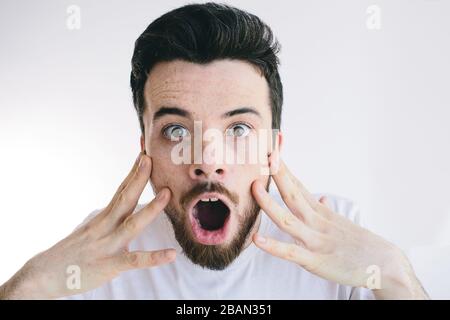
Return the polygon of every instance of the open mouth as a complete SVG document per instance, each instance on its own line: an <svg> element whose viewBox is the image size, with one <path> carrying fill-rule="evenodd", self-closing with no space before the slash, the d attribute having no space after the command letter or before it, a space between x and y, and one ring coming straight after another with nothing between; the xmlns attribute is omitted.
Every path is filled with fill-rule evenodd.
<svg viewBox="0 0 450 320"><path fill-rule="evenodd" d="M204 194L192 202L194 204L190 211L192 231L197 240L201 243L210 245L219 244L225 241L228 229L228 224L230 217L230 211L229 207L226 203L226 199L216 194Z"/></svg>

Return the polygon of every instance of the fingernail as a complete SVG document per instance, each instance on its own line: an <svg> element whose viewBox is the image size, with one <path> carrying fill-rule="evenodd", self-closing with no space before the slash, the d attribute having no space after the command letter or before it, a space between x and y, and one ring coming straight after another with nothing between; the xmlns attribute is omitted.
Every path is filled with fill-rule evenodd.
<svg viewBox="0 0 450 320"><path fill-rule="evenodd" d="M267 239L259 234L256 234L255 238L256 242L263 244L266 243Z"/></svg>
<svg viewBox="0 0 450 320"><path fill-rule="evenodd" d="M273 175L277 173L279 168L279 157L277 153L273 153L270 160L270 170Z"/></svg>
<svg viewBox="0 0 450 320"><path fill-rule="evenodd" d="M159 200L164 200L166 198L167 194L167 189L166 188L162 189L157 195L156 198Z"/></svg>
<svg viewBox="0 0 450 320"><path fill-rule="evenodd" d="M139 154L135 160L134 165L138 164L139 163L140 163L141 154L143 153L139 153Z"/></svg>
<svg viewBox="0 0 450 320"><path fill-rule="evenodd" d="M139 170L141 170L145 168L147 164L147 162L144 156L141 156L141 157L139 165Z"/></svg>
<svg viewBox="0 0 450 320"><path fill-rule="evenodd" d="M260 182L256 182L256 191L258 194L262 194L264 193L264 189L261 184Z"/></svg>

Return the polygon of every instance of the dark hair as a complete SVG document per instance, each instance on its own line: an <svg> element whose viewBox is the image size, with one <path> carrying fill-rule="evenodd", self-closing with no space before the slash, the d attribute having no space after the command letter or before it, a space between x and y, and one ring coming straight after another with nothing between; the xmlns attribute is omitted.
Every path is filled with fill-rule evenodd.
<svg viewBox="0 0 450 320"><path fill-rule="evenodd" d="M159 62L179 59L200 64L204 64L217 59L235 59L247 61L257 67L264 75L269 85L272 114L272 128L279 129L281 122L281 113L283 100L282 85L278 71L279 60L277 55L280 50L280 44L274 37L270 28L256 16L228 5L213 3L187 5L168 12L152 22L136 41L132 61L132 68L130 81L133 97L133 102L138 115L142 133L144 133L143 117L145 102L143 93L146 80L153 66Z"/></svg>

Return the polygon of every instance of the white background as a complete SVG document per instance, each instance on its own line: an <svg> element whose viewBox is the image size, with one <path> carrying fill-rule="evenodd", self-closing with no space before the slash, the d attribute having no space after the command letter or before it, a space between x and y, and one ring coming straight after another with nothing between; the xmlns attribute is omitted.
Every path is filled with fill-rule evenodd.
<svg viewBox="0 0 450 320"><path fill-rule="evenodd" d="M450 150L450 75L450 0L343 1L227 1L258 15L269 24L282 44L281 69L285 98L282 130L285 136L284 158L297 176L311 191L333 193L353 200L360 205L368 227L409 252L411 248L450 244ZM105 206L130 168L139 151L139 125L132 103L129 85L130 63L134 41L151 21L169 10L187 2L181 1L2 1L0 8L0 283L6 280L28 259L65 236L93 210ZM73 4L81 8L81 30L68 30L66 23L68 6ZM371 30L366 27L368 5L377 5L381 10L381 30ZM148 202L152 196L147 189L140 202ZM431 263L424 267L436 271Z"/></svg>

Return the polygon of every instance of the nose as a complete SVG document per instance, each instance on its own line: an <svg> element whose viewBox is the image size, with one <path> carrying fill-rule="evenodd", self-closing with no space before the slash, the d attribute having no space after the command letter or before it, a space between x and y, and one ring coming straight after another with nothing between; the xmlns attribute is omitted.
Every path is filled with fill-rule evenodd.
<svg viewBox="0 0 450 320"><path fill-rule="evenodd" d="M189 169L189 175L191 179L198 181L208 181L206 180L215 181L223 181L225 177L226 173L225 165L215 164L209 164L203 163L201 164L192 164Z"/></svg>
<svg viewBox="0 0 450 320"><path fill-rule="evenodd" d="M225 159L223 135L215 131L209 132L207 127L203 136L197 137L202 142L199 147L194 141L192 151L192 158L194 161L189 166L189 175L191 179L198 182L205 181L211 181L224 182L224 180L228 174L229 169Z"/></svg>

